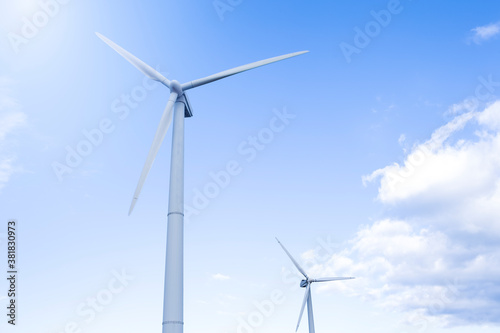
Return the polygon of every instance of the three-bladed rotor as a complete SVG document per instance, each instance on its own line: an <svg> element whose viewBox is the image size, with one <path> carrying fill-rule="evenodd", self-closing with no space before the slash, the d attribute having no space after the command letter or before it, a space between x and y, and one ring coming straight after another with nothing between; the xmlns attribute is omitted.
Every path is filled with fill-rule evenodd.
<svg viewBox="0 0 500 333"><path fill-rule="evenodd" d="M308 276L303 269L288 251L280 241L276 238L277 241L291 260L300 273L306 278L300 281L300 288L306 288L299 316L298 322L296 327L296 331L298 330L305 307L308 302L308 317L309 323L310 333L314 333L314 326L312 310L312 306L310 285L314 282L323 282L343 280L354 279L354 277L328 277L313 279Z"/></svg>
<svg viewBox="0 0 500 333"><path fill-rule="evenodd" d="M304 51L292 53L255 62L217 73L206 77L181 84L177 81L173 80L171 81L147 64L101 34L96 33L96 35L143 73L150 78L161 83L170 89L170 96L159 124L138 183L134 195L129 211L130 215L137 201L145 181L150 170L168 129L172 121L174 103L181 102L188 104L185 92L190 89L210 83L245 71L258 67L289 58L303 54L309 51Z"/></svg>

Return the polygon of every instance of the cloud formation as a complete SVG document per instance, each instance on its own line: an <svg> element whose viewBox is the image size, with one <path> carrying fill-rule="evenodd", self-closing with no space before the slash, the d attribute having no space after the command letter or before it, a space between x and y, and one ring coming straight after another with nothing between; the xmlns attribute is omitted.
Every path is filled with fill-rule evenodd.
<svg viewBox="0 0 500 333"><path fill-rule="evenodd" d="M500 22L496 22L496 23L489 24L484 26L480 26L472 29L471 32L472 33L471 40L476 44L480 44L484 41L486 41L492 38L500 33Z"/></svg>
<svg viewBox="0 0 500 333"><path fill-rule="evenodd" d="M379 181L378 200L384 205L391 207L391 214L398 217L389 217L361 228L343 251L337 253L325 264L315 266L314 270L325 275L350 275L358 277L351 284L332 284L322 288L335 288L374 302L381 307L406 313L408 322L418 326L432 325L449 326L500 324L500 286L497 281L500 276L500 100L480 111L471 111L457 116L448 123L434 131L430 139L423 143L415 145L406 156L402 166L396 163L377 170L363 178L365 184ZM475 131L472 137L460 131L467 125Z"/></svg>
<svg viewBox="0 0 500 333"><path fill-rule="evenodd" d="M212 278L215 280L224 281L224 280L228 280L231 278L228 276L224 275L220 273L218 273L213 275L212 274Z"/></svg>
<svg viewBox="0 0 500 333"><path fill-rule="evenodd" d="M20 105L10 96L11 94L9 89L10 81L4 77L0 77L0 189L2 189L14 173L20 169L15 166L16 154L9 151L11 142L8 138L18 129L26 125L27 117L20 109Z"/></svg>

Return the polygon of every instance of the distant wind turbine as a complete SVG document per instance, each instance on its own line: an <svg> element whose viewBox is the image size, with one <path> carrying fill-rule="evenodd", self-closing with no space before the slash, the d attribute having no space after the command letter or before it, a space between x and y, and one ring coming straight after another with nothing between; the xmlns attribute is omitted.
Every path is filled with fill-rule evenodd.
<svg viewBox="0 0 500 333"><path fill-rule="evenodd" d="M168 79L151 67L121 47L99 33L95 34L147 76L152 79L161 83L170 89L170 96L158 127L135 191L129 211L130 215L137 201L144 183L165 136L168 128L173 118L173 133L171 159L169 198L167 236L163 320L162 333L183 333L183 318L183 251L184 187L184 117L192 117L192 110L188 98L185 92L190 89L200 86L255 68L302 54L309 51L297 52L259 61L224 71L199 79L181 84L177 81Z"/></svg>
<svg viewBox="0 0 500 333"><path fill-rule="evenodd" d="M328 277L313 279L309 277L298 263L292 256L280 241L276 237L276 239L285 252L299 271L305 278L304 280L301 280L300 285L301 288L306 288L304 297L300 312L296 330L297 331L299 327L304 310L304 309L307 302L308 314L309 333L315 333L312 303L310 285L314 282L323 282L343 280L354 279L354 277Z"/></svg>

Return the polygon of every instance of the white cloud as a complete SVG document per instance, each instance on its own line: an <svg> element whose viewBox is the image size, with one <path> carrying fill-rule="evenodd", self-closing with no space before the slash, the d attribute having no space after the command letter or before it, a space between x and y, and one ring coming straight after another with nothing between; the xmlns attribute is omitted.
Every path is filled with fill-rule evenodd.
<svg viewBox="0 0 500 333"><path fill-rule="evenodd" d="M479 44L484 41L488 40L492 38L500 33L500 22L496 22L488 25L476 27L471 30L472 34L471 39L474 43Z"/></svg>
<svg viewBox="0 0 500 333"><path fill-rule="evenodd" d="M0 141L3 141L7 135L11 133L14 130L22 126L26 123L26 116L24 113L17 111L4 111L0 104ZM1 105L1 100L0 103Z"/></svg>
<svg viewBox="0 0 500 333"><path fill-rule="evenodd" d="M14 158L4 158L0 157L0 188L4 187L5 182L6 184L10 178L10 176L14 173L15 169L14 170L13 164Z"/></svg>
<svg viewBox="0 0 500 333"><path fill-rule="evenodd" d="M222 273L218 273L213 275L212 276L213 279L221 281L228 280L230 279L230 277L226 275L220 274Z"/></svg>
<svg viewBox="0 0 500 333"><path fill-rule="evenodd" d="M4 187L14 173L20 170L20 168L14 166L14 162L16 159L16 155L8 151L12 142L8 138L18 129L25 125L27 121L26 115L20 111L20 106L10 95L10 91L8 88L10 81L4 77L0 77L0 189Z"/></svg>
<svg viewBox="0 0 500 333"><path fill-rule="evenodd" d="M321 289L335 289L370 301L387 310L395 310L406 313L408 322L421 321L431 322L444 326L455 326L466 324L500 323L500 287L497 282L500 271L500 246L473 245L452 239L442 232L423 228L415 229L406 221L386 219L361 229L343 252L333 255L326 264L316 266L312 274L320 274L338 276L355 276L357 279L344 283L323 285Z"/></svg>
<svg viewBox="0 0 500 333"><path fill-rule="evenodd" d="M315 265L313 274L355 276L356 280L342 284L326 284L320 288L334 288L376 303L380 307L407 313L407 322L418 326L427 325L457 326L491 324L500 326L500 286L498 282L500 269L500 100L480 112L472 110L457 116L448 123L434 131L430 139L424 143L415 145L405 158L402 166L395 164L384 167L363 178L364 183L380 180L378 198L381 203L391 207L391 213L399 218L387 218L360 229L354 238L347 243L344 250L333 255L326 264ZM461 135L461 130L467 125L477 132L475 136Z"/></svg>
<svg viewBox="0 0 500 333"><path fill-rule="evenodd" d="M456 115L465 112L477 111L477 110L479 106L479 102L478 98L472 97L470 97L459 103L454 104L448 108L447 114L454 115Z"/></svg>
<svg viewBox="0 0 500 333"><path fill-rule="evenodd" d="M404 142L405 142L406 138L405 134L401 134L398 140L399 145L402 146L403 146Z"/></svg>
<svg viewBox="0 0 500 333"><path fill-rule="evenodd" d="M445 143L454 133L464 128L467 123L476 117L477 113L469 112L458 116L448 123L434 131L430 139L423 143L416 145L406 157L402 165L396 163L377 170L362 178L365 185L370 182L380 178L380 183L378 199L384 203L390 203L394 204L403 201L423 199L427 200L443 194L442 192L457 188L466 191L470 191L470 186L475 187L486 184L488 175L476 172L482 165L489 166L492 173L497 163L496 159L484 154L482 149L496 150L495 140L490 136L479 142L466 142L459 140L453 145ZM454 192L457 196L460 192Z"/></svg>
<svg viewBox="0 0 500 333"><path fill-rule="evenodd" d="M488 107L481 113L477 117L479 124L483 125L491 129L496 130L500 130L500 101L496 101L498 102L494 103Z"/></svg>

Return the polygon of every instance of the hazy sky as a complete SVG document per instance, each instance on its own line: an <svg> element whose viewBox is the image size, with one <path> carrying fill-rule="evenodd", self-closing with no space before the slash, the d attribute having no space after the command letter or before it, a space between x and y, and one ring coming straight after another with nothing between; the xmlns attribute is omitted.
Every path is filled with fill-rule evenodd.
<svg viewBox="0 0 500 333"><path fill-rule="evenodd" d="M146 78L94 35L98 31L163 73L181 83L258 60L302 50L311 52L189 91L194 117L186 119L185 186L185 332L293 333L303 295L296 270L273 238L277 236L312 276L356 276L356 280L312 285L316 332L453 333L497 332L500 318L500 112L500 4L496 1L247 1L239 0L175 1L135 1L19 0L0 3L0 266L6 275L6 235L8 218L18 220L18 315L16 328L6 323L7 281L0 282L1 332L160 332L161 326L171 135L169 131L131 217L126 214L169 92ZM226 169L236 167L237 172L225 178ZM307 332L306 317L298 331Z"/></svg>

